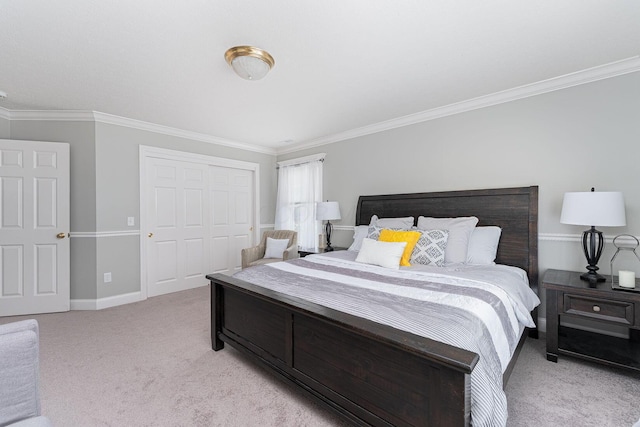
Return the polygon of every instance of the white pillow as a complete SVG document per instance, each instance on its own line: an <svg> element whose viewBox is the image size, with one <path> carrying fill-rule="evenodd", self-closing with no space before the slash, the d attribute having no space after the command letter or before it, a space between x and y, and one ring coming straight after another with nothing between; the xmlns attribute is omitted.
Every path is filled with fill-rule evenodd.
<svg viewBox="0 0 640 427"><path fill-rule="evenodd" d="M381 228L392 228L404 230L409 230L413 226L414 222L414 217L392 218L380 218L376 215L372 215L369 226L375 226Z"/></svg>
<svg viewBox="0 0 640 427"><path fill-rule="evenodd" d="M467 264L486 265L495 263L499 241L501 234L501 228L496 226L486 226L484 227L475 227L470 237L467 258Z"/></svg>
<svg viewBox="0 0 640 427"><path fill-rule="evenodd" d="M274 239L267 236L266 248L264 258L283 258L283 253L287 248L289 244L289 239Z"/></svg>
<svg viewBox="0 0 640 427"><path fill-rule="evenodd" d="M432 230L436 229L443 230L449 230L449 234L445 251L445 263L449 264L458 263L465 263L467 259L468 247L470 236L478 221L478 217L436 218L419 216L417 226L419 230Z"/></svg>
<svg viewBox="0 0 640 427"><path fill-rule="evenodd" d="M445 253L449 232L448 230L422 230L421 235L413 250L410 260L410 264L434 265L440 267L444 266Z"/></svg>
<svg viewBox="0 0 640 427"><path fill-rule="evenodd" d="M354 241L348 249L350 251L359 251L361 247L363 239L367 237L368 230L369 226L365 225L355 226L354 235Z"/></svg>
<svg viewBox="0 0 640 427"><path fill-rule="evenodd" d="M386 268L399 269L400 261L407 243L408 242L383 242L366 238L363 239L361 248L356 259L357 262L381 266Z"/></svg>

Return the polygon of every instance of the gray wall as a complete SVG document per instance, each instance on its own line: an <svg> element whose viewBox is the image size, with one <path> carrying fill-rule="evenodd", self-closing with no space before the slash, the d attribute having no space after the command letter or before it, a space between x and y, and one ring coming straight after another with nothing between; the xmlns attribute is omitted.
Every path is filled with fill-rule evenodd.
<svg viewBox="0 0 640 427"><path fill-rule="evenodd" d="M324 180L325 198L340 202L343 217L333 238L335 245L348 245L351 241L357 197L362 194L374 194L540 185L540 271L550 268L583 269L585 264L577 238L582 228L559 224L562 196L565 191L586 191L592 186L601 191L621 191L625 193L628 227L603 230L608 237L623 233L640 234L640 192L637 185L637 169L640 149L640 72L626 75L358 138L278 156L278 161L326 151ZM71 232L106 233L127 230L126 218L133 215L139 225L139 144L260 163L261 224L271 224L274 220L276 185L275 156L247 151L104 123L59 121L6 120L0 118L0 136L13 139L67 142L71 145ZM72 238L72 299L96 299L140 291L139 236ZM609 243L599 264L606 274L612 251ZM102 277L105 271L112 271L113 283L103 286Z"/></svg>
<svg viewBox="0 0 640 427"><path fill-rule="evenodd" d="M276 181L275 156L175 137L121 126L90 121L13 120L8 124L0 120L0 135L14 140L31 140L70 143L71 161L71 233L78 233L71 239L71 300L93 300L127 294L140 291L140 236L121 233L139 229L139 145L145 145L250 162L260 164L260 222L273 224L275 208ZM104 272L111 272L113 280L107 284L102 283ZM126 219L132 215L135 219L136 226L128 228Z"/></svg>
<svg viewBox="0 0 640 427"><path fill-rule="evenodd" d="M0 117L0 139L9 139L10 137L10 120Z"/></svg>
<svg viewBox="0 0 640 427"><path fill-rule="evenodd" d="M139 229L140 184L139 177L139 146L143 145L256 163L260 164L260 222L273 223L275 208L275 156L248 151L115 125L97 122L96 127L96 204L97 208L96 227L97 232L120 231L130 229ZM140 236L119 235L99 238L97 244L98 257L96 277L99 298L140 291ZM113 281L106 284L102 283L104 272L111 272ZM136 226L128 228L126 219L131 216L135 217ZM146 235L143 229L140 235Z"/></svg>
<svg viewBox="0 0 640 427"><path fill-rule="evenodd" d="M623 191L626 201L627 227L602 229L608 237L624 233L640 235L640 194L638 168L640 157L640 73L630 74L532 97L319 147L278 156L279 161L320 152L327 152L324 167L324 199L339 200L343 219L336 222L337 227L354 225L356 203L359 195L416 192L539 185L539 227L540 237L539 252L541 272L549 268L583 270L586 263L579 243L557 235L569 234L578 237L584 227L563 225L559 222L563 193L569 191L588 191L592 185L600 191ZM350 245L352 233L344 229L336 232L333 241L338 245ZM599 265L607 274L612 245L608 244ZM640 276L640 265L632 266Z"/></svg>
<svg viewBox="0 0 640 427"><path fill-rule="evenodd" d="M93 122L16 120L12 120L10 128L11 132L11 139L56 142L66 142L70 144L70 171L71 181L70 185L71 207L70 212L71 232L81 232L90 233L96 231L95 144L95 126ZM71 238L71 299L97 299L96 276L96 264L97 260L95 238L87 237Z"/></svg>

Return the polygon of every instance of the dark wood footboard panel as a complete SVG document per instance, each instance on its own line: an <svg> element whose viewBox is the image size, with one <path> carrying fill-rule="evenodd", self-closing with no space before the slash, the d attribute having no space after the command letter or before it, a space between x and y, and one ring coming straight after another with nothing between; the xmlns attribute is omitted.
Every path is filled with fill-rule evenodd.
<svg viewBox="0 0 640 427"><path fill-rule="evenodd" d="M470 416L469 376L478 359L475 353L470 352L294 298L261 288L234 278L218 274L207 277L211 280L212 330L212 347L218 351L227 343L267 364L277 372L303 388L357 425L392 426L469 426Z"/></svg>

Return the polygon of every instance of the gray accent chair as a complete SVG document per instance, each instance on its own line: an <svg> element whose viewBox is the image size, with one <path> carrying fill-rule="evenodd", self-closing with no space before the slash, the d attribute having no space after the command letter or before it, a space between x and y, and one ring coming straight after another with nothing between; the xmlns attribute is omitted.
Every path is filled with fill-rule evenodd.
<svg viewBox="0 0 640 427"><path fill-rule="evenodd" d="M244 269L251 266L260 265L272 262L278 262L299 257L297 242L297 232L290 230L269 230L264 232L260 244L253 247L242 249L241 253L242 267ZM287 248L283 253L282 258L264 258L266 247L267 237L274 239L289 239L289 244Z"/></svg>
<svg viewBox="0 0 640 427"><path fill-rule="evenodd" d="M51 422L40 413L39 383L39 332L37 320L32 319L0 325L0 427L10 426L15 427L52 427Z"/></svg>

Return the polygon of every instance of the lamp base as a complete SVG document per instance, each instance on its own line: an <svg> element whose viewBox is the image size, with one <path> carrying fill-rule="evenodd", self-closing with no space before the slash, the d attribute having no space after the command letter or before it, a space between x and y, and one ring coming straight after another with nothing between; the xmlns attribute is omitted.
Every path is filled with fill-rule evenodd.
<svg viewBox="0 0 640 427"><path fill-rule="evenodd" d="M581 275L581 279L589 282L590 287L595 287L598 282L603 282L607 279L605 277L597 273L598 268L597 264L601 256L604 244L604 238L602 233L593 226L590 229L583 232L582 241L583 250L588 263L587 268L588 272Z"/></svg>
<svg viewBox="0 0 640 427"><path fill-rule="evenodd" d="M331 245L331 238L332 230L333 226L328 219L326 226L325 224L325 232L327 241L327 245L324 251L329 252L334 251L334 249Z"/></svg>
<svg viewBox="0 0 640 427"><path fill-rule="evenodd" d="M594 271L590 271L581 275L580 278L585 281L589 282L590 287L596 287L597 283L606 281L606 277L603 276L599 274Z"/></svg>

